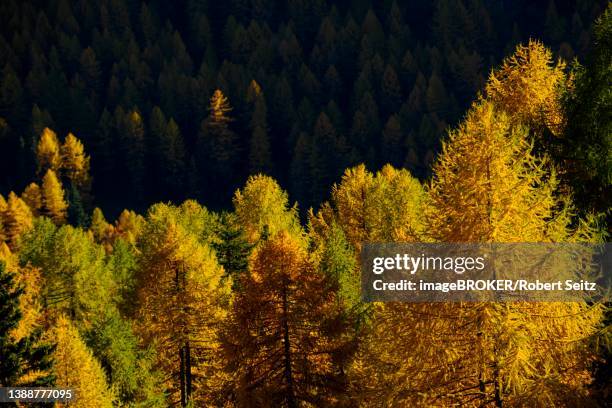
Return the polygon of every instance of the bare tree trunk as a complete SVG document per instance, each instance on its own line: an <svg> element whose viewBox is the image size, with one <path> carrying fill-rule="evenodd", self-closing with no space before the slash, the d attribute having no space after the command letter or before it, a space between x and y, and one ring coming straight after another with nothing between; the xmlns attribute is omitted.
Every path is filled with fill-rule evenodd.
<svg viewBox="0 0 612 408"><path fill-rule="evenodd" d="M185 389L185 362L184 349L182 345L179 347L180 365L179 379L180 387L180 403L181 407L185 407L187 402L186 398Z"/></svg>
<svg viewBox="0 0 612 408"><path fill-rule="evenodd" d="M190 344L188 340L185 345L185 359L186 365L185 363L186 386L186 399L188 403L191 400L192 388L192 380L191 359Z"/></svg>
<svg viewBox="0 0 612 408"><path fill-rule="evenodd" d="M283 294L282 292L283 300L283 311L282 322L283 330L285 374L285 378L287 382L287 402L288 408L296 408L297 406L293 386L290 345L288 321L288 311L287 288L287 283L285 282L283 286Z"/></svg>

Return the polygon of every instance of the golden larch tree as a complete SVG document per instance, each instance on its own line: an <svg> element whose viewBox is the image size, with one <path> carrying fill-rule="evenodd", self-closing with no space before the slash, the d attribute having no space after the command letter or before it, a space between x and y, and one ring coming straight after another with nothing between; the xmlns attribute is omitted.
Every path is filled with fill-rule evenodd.
<svg viewBox="0 0 612 408"><path fill-rule="evenodd" d="M540 42L531 39L527 45L518 44L514 54L506 58L500 68L492 71L487 82L485 90L486 98L492 101L500 108L510 114L513 122L526 124L532 131L540 133L545 129L550 130L554 135L559 136L563 127L563 109L561 99L562 91L567 85L567 79L564 71L565 63L560 60L554 62L552 52Z"/></svg>
<svg viewBox="0 0 612 408"><path fill-rule="evenodd" d="M114 239L115 232L115 228L112 224L108 223L101 209L96 207L93 211L89 231L92 233L94 240L104 246L107 252L111 252Z"/></svg>
<svg viewBox="0 0 612 408"><path fill-rule="evenodd" d="M423 206L426 200L425 192L420 182L406 170L399 170L387 165L375 174L369 173L363 164L345 171L340 184L333 186L331 203L325 205L316 215L310 215L310 230L316 241L334 224L341 227L355 251L355 261L358 265L359 250L364 242L411 242L424 240ZM419 395L424 389L418 389L418 384L426 384L427 375L421 368L422 359L430 358L432 353L421 355L414 338L420 335L418 322L428 307L424 304L390 302L372 304L365 310L368 323L363 329L357 354L348 372L352 387L351 392L355 401L366 406L416 406L425 399ZM361 287L358 269L353 275L354 287Z"/></svg>
<svg viewBox="0 0 612 408"><path fill-rule="evenodd" d="M16 340L20 340L26 337L40 326L42 314L41 293L42 277L40 269L30 265L20 266L17 252L13 253L5 243L0 243L0 262L4 262L6 270L14 274L16 283L23 288L23 292L19 299L19 308L22 315L18 325L9 334ZM23 382L27 382L26 378Z"/></svg>
<svg viewBox="0 0 612 408"><path fill-rule="evenodd" d="M6 204L6 208L2 215L2 221L4 232L4 234L9 246L12 250L17 249L19 237L25 232L32 228L33 217L30 209L26 203L13 192L10 192Z"/></svg>
<svg viewBox="0 0 612 408"><path fill-rule="evenodd" d="M277 182L271 177L263 175L249 176L244 188L236 191L233 200L236 215L240 224L245 230L247 238L250 243L256 243L263 234L273 235L282 230L299 231L299 223L296 206L290 207L287 193L281 189Z"/></svg>
<svg viewBox="0 0 612 408"><path fill-rule="evenodd" d="M157 362L167 377L166 385L169 392L169 402L173 405L185 406L190 402L200 406L214 404L220 382L221 372L217 330L226 313L224 306L229 299L230 282L223 278L223 270L219 265L212 250L195 235L186 228L184 215L174 207L158 204L150 210L139 243L141 250L140 256L138 302L139 331L147 344L155 345L157 349Z"/></svg>
<svg viewBox="0 0 612 408"><path fill-rule="evenodd" d="M54 170L48 169L43 179L41 195L42 197L42 214L48 216L56 225L60 225L66 222L66 220L68 205L65 200L64 192L61 184Z"/></svg>
<svg viewBox="0 0 612 408"><path fill-rule="evenodd" d="M89 171L90 163L90 157L85 154L84 148L82 142L71 133L69 133L60 149L61 159L61 168L64 176L72 183L77 186L82 190L88 188L90 181Z"/></svg>
<svg viewBox="0 0 612 408"><path fill-rule="evenodd" d="M56 386L73 389L76 397L66 406L84 408L109 408L113 406L113 396L106 382L106 375L100 364L84 343L78 331L66 317L60 316L51 331L50 338L56 345L54 356L54 373L56 377Z"/></svg>
<svg viewBox="0 0 612 408"><path fill-rule="evenodd" d="M38 174L42 176L48 169L55 171L59 170L61 166L60 144L57 137L56 133L52 130L48 128L44 128L37 145L36 152Z"/></svg>
<svg viewBox="0 0 612 408"><path fill-rule="evenodd" d="M4 197L0 194L0 243L4 243L5 242L7 238L4 225L4 214L6 211L8 207L7 203Z"/></svg>
<svg viewBox="0 0 612 408"><path fill-rule="evenodd" d="M21 197L24 202L29 206L31 211L34 216L39 216L42 208L42 196L40 187L35 183L30 183L23 192Z"/></svg>
<svg viewBox="0 0 612 408"><path fill-rule="evenodd" d="M354 338L349 335L352 323L344 314L337 296L337 285L325 275L318 272L309 258L301 238L293 236L284 230L260 244L252 259L248 274L241 275L238 292L226 328L223 332L223 345L224 355L228 362L226 369L233 377L227 398L238 406L270 406L287 407L310 406L341 406L347 403L348 380L341 368L350 357L354 348Z"/></svg>
<svg viewBox="0 0 612 408"><path fill-rule="evenodd" d="M232 109L228 100L221 90L216 89L210 99L209 107L210 115L213 124L226 124L232 120L228 116Z"/></svg>
<svg viewBox="0 0 612 408"><path fill-rule="evenodd" d="M363 242L414 240L410 237L422 235L422 217L418 216L425 194L420 182L405 169L396 169L386 164L376 175L369 172L362 164L345 171L340 183L333 186L331 203L325 203L317 214L310 213L310 226L315 230L334 221L341 227L349 242L359 251Z"/></svg>
<svg viewBox="0 0 612 408"><path fill-rule="evenodd" d="M342 177L341 183L332 187L332 204L334 208L334 214L331 213L332 209L328 205L324 205L318 215L322 219L327 213L327 218L334 216L345 233L347 238L356 248L360 248L361 243L367 241L370 234L370 226L368 220L368 212L367 208L370 203L368 201L368 192L371 190L374 183L374 177L363 164L346 170ZM310 220L315 220L312 216Z"/></svg>
<svg viewBox="0 0 612 408"><path fill-rule="evenodd" d="M471 400L486 404L520 406L583 405L588 402L589 366L595 357L586 343L597 331L603 316L601 304L589 305L585 302L500 302L465 304L441 304L431 310L435 316L427 332L435 332L435 324L445 331L437 333L439 341L444 341L447 357L446 363L430 370L435 384L444 384L446 396L439 400L448 403L464 403ZM511 117L484 100L473 106L463 123L451 133L434 168L434 175L429 191L430 202L426 209L428 230L436 242L572 242L578 240L596 240L596 232L585 222L580 222L578 229L572 229L572 208L570 198L559 191L555 171L546 158L534 156L526 128L514 125Z"/></svg>
<svg viewBox="0 0 612 408"><path fill-rule="evenodd" d="M582 405L588 402L589 365L595 358L586 341L595 334L602 317L602 306L583 303L517 303L497 303L375 304L369 330L362 343L351 373L358 383L354 392L364 405L401 406L503 405L520 406ZM577 231L570 228L572 211L569 198L559 193L554 171L546 159L534 157L525 127L517 126L509 116L497 110L491 102L481 101L472 108L464 122L452 132L434 169L434 176L425 199L411 207L412 218L421 217L425 227L420 235L401 241L466 242L563 242L593 238L593 232L586 224Z"/></svg>
<svg viewBox="0 0 612 408"><path fill-rule="evenodd" d="M130 210L124 209L120 214L114 225L114 236L120 237L133 244L135 244L140 235L140 234L145 223L142 216Z"/></svg>

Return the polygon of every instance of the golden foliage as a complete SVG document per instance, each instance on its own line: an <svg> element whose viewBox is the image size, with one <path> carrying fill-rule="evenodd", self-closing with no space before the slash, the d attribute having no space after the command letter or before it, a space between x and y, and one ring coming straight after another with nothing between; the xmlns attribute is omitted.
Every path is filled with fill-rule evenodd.
<svg viewBox="0 0 612 408"><path fill-rule="evenodd" d="M114 230L115 235L120 237L133 244L134 244L139 237L144 224L144 218L133 211L124 209L115 223Z"/></svg>
<svg viewBox="0 0 612 408"><path fill-rule="evenodd" d="M87 187L90 181L89 176L90 158L85 153L83 145L80 140L71 133L69 133L61 147L61 168L64 173L63 173L71 182L80 187Z"/></svg>
<svg viewBox="0 0 612 408"><path fill-rule="evenodd" d="M0 194L0 244L5 242L7 238L6 235L4 225L4 214L6 211L8 207L7 203L4 197Z"/></svg>
<svg viewBox="0 0 612 408"><path fill-rule="evenodd" d="M55 132L49 128L45 128L40 137L37 147L36 154L39 174L43 174L50 169L57 173L61 171L70 180L83 187L89 180L89 175L90 157L86 156L82 142L76 137L72 133L68 133L65 140L61 145ZM137 112L134 112L131 118L134 120L141 120Z"/></svg>
<svg viewBox="0 0 612 408"><path fill-rule="evenodd" d="M0 194L0 213L6 211L7 207L7 203L5 198Z"/></svg>
<svg viewBox="0 0 612 408"><path fill-rule="evenodd" d="M92 214L91 222L89 231L91 231L95 242L99 243L104 246L107 253L110 253L112 249L112 245L114 241L115 229L113 225L107 222L101 209L96 207Z"/></svg>
<svg viewBox="0 0 612 408"><path fill-rule="evenodd" d="M257 249L251 261L248 275L243 275L228 325L223 335L223 345L224 355L228 362L225 370L232 375L228 397L239 406L297 406L296 401L308 401L302 406L340 406L347 402L346 377L342 372L342 368L350 357L354 344L349 321L345 319L332 282L324 275L317 272L303 247L301 237L282 231L263 242Z"/></svg>
<svg viewBox="0 0 612 408"><path fill-rule="evenodd" d="M250 243L255 243L260 239L262 234L273 235L283 230L300 231L299 223L296 206L289 207L288 196L286 192L282 190L276 181L269 176L261 175L249 176L245 188L236 191L233 200L236 214L240 224L245 229L247 238Z"/></svg>
<svg viewBox="0 0 612 408"><path fill-rule="evenodd" d="M25 289L19 300L19 306L22 316L17 327L12 330L10 334L15 340L20 340L30 334L36 328L41 324L42 306L40 302L42 279L41 270L30 265L20 266L17 254L12 253L8 246L4 243L0 243L0 262L4 263L7 270L15 275L15 283Z"/></svg>
<svg viewBox="0 0 612 408"><path fill-rule="evenodd" d="M563 115L561 101L561 91L567 84L567 79L564 72L565 63L561 61L553 62L552 52L540 42L531 39L527 45L518 45L514 54L505 59L501 67L490 74L486 87L486 97L511 116L514 121L527 125L534 132L540 132L547 127L554 135L560 135L563 125Z"/></svg>
<svg viewBox="0 0 612 408"><path fill-rule="evenodd" d="M60 225L66 222L66 220L68 205L64 198L64 192L61 184L53 170L49 169L43 179L41 195L43 207L42 213L50 218L56 225Z"/></svg>
<svg viewBox="0 0 612 408"><path fill-rule="evenodd" d="M158 364L168 376L167 386L171 393L170 400L177 403L181 391L179 378L189 382L193 388L192 398L204 405L213 395L218 386L221 371L219 366L217 332L219 322L224 319L230 290L230 282L223 278L223 271L211 249L183 226L176 208L157 204L150 211L139 242L141 248L138 297L139 307L139 331L146 343L156 345Z"/></svg>
<svg viewBox="0 0 612 408"><path fill-rule="evenodd" d="M332 199L331 206L325 204L315 218L311 213L310 220L311 226L316 230L317 225L329 224L331 218L335 219L344 231L348 240L358 251L361 247L361 242L404 241L415 241L422 235L422 204L424 197L424 191L418 180L410 175L406 169L395 169L390 165L386 165L376 174L369 173L362 163L361 165L346 170L339 185L332 186Z"/></svg>
<svg viewBox="0 0 612 408"><path fill-rule="evenodd" d="M5 236L10 248L14 250L18 247L18 242L20 235L32 228L33 215L30 209L26 203L13 192L11 192L8 197L5 210L1 213L2 219L2 224Z"/></svg>
<svg viewBox="0 0 612 408"><path fill-rule="evenodd" d="M513 125L510 116L496 109L492 103L484 101L474 106L456 130L450 132L448 140L443 145L442 154L434 166L434 177L429 190L430 201L427 210L428 230L434 239L443 242L560 242L567 238L565 227L570 221L569 198L555 194L558 184L554 171L545 157L535 157L527 140L527 128Z"/></svg>
<svg viewBox="0 0 612 408"><path fill-rule="evenodd" d="M103 369L90 351L83 342L77 330L66 317L60 316L51 332L51 340L56 343L54 371L56 378L56 386L73 389L77 398L65 406L91 408L113 407L113 397L106 382L106 377Z"/></svg>
<svg viewBox="0 0 612 408"><path fill-rule="evenodd" d="M603 317L601 304L589 305L583 302L567 303L495 303L385 304L376 306L371 333L365 340L354 368L356 377L366 379L362 397L364 402L383 401L381 405L479 405L493 403L498 405L546 407L567 404L574 406L584 405L588 399L589 366L595 357L587 342L596 332ZM430 239L441 242L561 242L574 240L577 232L571 228L569 199L558 192L554 172L545 159L533 156L524 128L514 126L508 115L495 110L493 103L482 101L472 108L464 122L452 132L434 169L434 177L429 188L425 219ZM582 239L589 237L588 227L580 232Z"/></svg>
<svg viewBox="0 0 612 408"><path fill-rule="evenodd" d="M34 216L38 216L42 207L42 196L40 187L35 183L30 183L23 192L21 197L24 202L28 205Z"/></svg>
<svg viewBox="0 0 612 408"><path fill-rule="evenodd" d="M48 170L58 171L61 165L60 146L56 133L48 128L44 128L38 143L36 153L38 168L38 174L42 175Z"/></svg>
<svg viewBox="0 0 612 408"><path fill-rule="evenodd" d="M229 117L227 116L232 109L227 98L220 89L216 89L210 99L209 107L210 115L213 123L226 123L230 121Z"/></svg>
<svg viewBox="0 0 612 408"><path fill-rule="evenodd" d="M43 317L43 308L41 302L41 295L43 280L40 269L29 265L18 267L16 256L12 255L11 259L7 259L5 250L9 249L4 245L5 249L0 248L0 260L4 260L9 271L14 271L17 278L16 282L24 287L24 292L20 298L19 306L22 316L17 327L11 332L11 336L17 340L21 340L29 335L36 329L40 327Z"/></svg>

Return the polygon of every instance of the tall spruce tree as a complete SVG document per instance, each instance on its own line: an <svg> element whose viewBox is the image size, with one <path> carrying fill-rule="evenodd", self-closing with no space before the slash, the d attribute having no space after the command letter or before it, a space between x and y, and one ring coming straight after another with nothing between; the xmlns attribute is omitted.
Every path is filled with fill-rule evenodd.
<svg viewBox="0 0 612 408"><path fill-rule="evenodd" d="M232 110L227 97L217 88L210 99L208 108L209 114L202 122L198 139L198 158L200 170L200 176L205 185L210 186L207 190L213 192L212 198L217 206L231 193L238 158L240 157L236 134L230 129L229 125L233 119L228 115Z"/></svg>
<svg viewBox="0 0 612 408"><path fill-rule="evenodd" d="M238 224L238 220L233 213L224 213L221 218L220 226L220 230L218 234L219 242L213 244L220 265L223 266L225 273L232 278L232 283L236 290L240 274L246 272L248 267L248 259L253 247L246 239L244 228Z"/></svg>
<svg viewBox="0 0 612 408"><path fill-rule="evenodd" d="M144 134L144 126L142 116L138 110L133 110L122 115L122 110L118 110L115 114L118 129L120 133L120 139L124 163L126 174L125 174L127 181L126 192L129 191L133 203L138 204L143 198L144 181L146 173L145 169Z"/></svg>
<svg viewBox="0 0 612 408"><path fill-rule="evenodd" d="M251 127L251 136L249 150L249 170L251 174L263 173L264 174L270 174L272 170L272 163L270 142L268 134L267 115L267 111L266 102L263 93L259 92L254 98L254 103L252 116L250 125Z"/></svg>
<svg viewBox="0 0 612 408"><path fill-rule="evenodd" d="M574 67L574 86L567 91L564 105L567 124L563 136L558 142L558 152L553 151L553 156L566 170L562 175L574 191L577 205L583 213L608 211L608 218L612 216L609 210L612 194L612 95L609 91L612 75L612 7L611 3L595 24L593 48L584 66Z"/></svg>

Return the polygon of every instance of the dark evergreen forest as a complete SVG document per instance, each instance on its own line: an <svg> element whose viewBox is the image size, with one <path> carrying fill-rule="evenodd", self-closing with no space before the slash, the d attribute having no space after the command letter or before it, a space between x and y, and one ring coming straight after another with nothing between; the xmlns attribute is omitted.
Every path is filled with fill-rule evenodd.
<svg viewBox="0 0 612 408"><path fill-rule="evenodd" d="M512 52L517 43L538 37L557 55L568 61L586 56L592 39L591 25L608 2L588 0L551 0L545 5L530 0L348 1L304 0L152 1L116 0L38 1L2 0L0 10L0 192L21 191L36 174L35 149L44 126L54 129L62 140L71 131L82 141L91 157L92 191L96 204L113 215L123 208L143 209L153 202L195 198L212 209L228 208L234 190L245 183L248 175L261 172L275 177L304 211L328 198L329 189L347 167L363 162L372 171L387 163L409 169L415 176L426 179L446 128L456 125L485 83L491 68ZM211 97L217 88L223 93L225 119L222 124L209 120Z"/></svg>

